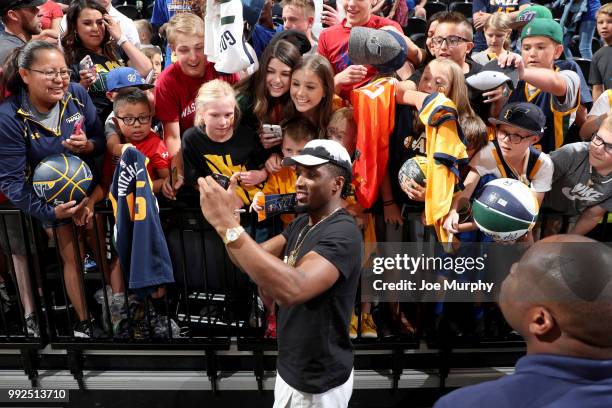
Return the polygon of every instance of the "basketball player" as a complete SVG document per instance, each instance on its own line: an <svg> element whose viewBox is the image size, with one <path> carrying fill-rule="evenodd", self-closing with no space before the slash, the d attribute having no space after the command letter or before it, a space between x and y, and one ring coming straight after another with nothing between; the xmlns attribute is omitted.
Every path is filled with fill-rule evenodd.
<svg viewBox="0 0 612 408"><path fill-rule="evenodd" d="M528 353L517 362L514 374L497 380L463 388L449 394L438 401L434 408L457 407L488 407L505 408L524 407L587 408L612 406L612 267L612 248L580 235L555 235L536 242L513 267L502 284L499 304L508 323L525 338Z"/></svg>
<svg viewBox="0 0 612 408"><path fill-rule="evenodd" d="M347 407L352 392L353 378L353 356L349 333L349 324L360 273L362 244L360 232L353 218L342 207L342 198L346 195L350 182L352 165L348 151L337 142L330 140L313 140L306 144L300 155L284 159L282 165L296 165L297 212L305 213L296 218L283 233L260 245L245 233L234 213L236 178L232 177L230 188L225 192L212 177L199 178L201 208L204 215L223 240L231 258L259 287L261 296L278 304L277 322L278 353L274 408L297 407Z"/></svg>

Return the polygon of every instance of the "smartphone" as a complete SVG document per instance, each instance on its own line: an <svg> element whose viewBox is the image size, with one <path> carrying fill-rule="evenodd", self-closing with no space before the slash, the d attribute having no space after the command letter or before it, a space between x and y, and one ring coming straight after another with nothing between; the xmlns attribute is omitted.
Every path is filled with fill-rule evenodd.
<svg viewBox="0 0 612 408"><path fill-rule="evenodd" d="M81 132L82 126L84 122L84 117L81 117L76 123L74 127L73 134L77 134Z"/></svg>
<svg viewBox="0 0 612 408"><path fill-rule="evenodd" d="M218 173L212 173L212 177L216 180L219 185L225 189L229 188L230 182L230 178L225 175Z"/></svg>
<svg viewBox="0 0 612 408"><path fill-rule="evenodd" d="M87 70L91 72L94 76L95 77L94 82L97 81L98 77L95 67L90 55L86 55L79 63L79 69L82 70Z"/></svg>
<svg viewBox="0 0 612 408"><path fill-rule="evenodd" d="M323 0L323 4L326 5L327 5L335 10L337 10L336 0ZM322 27L326 28L330 26L326 24L322 24Z"/></svg>
<svg viewBox="0 0 612 408"><path fill-rule="evenodd" d="M282 139L282 129L280 125L264 124L262 126L264 134L265 133L274 134L275 139Z"/></svg>

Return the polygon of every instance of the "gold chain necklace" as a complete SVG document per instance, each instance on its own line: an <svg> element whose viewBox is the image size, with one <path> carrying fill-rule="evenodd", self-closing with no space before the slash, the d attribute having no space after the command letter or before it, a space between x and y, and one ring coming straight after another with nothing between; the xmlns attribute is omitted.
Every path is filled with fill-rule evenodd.
<svg viewBox="0 0 612 408"><path fill-rule="evenodd" d="M306 229L310 225L306 224L301 230L296 241L295 248L289 252L289 257L285 256L284 261L287 264L292 267L296 264L298 255L302 245L309 233L313 230L320 224L338 211L342 207L337 207L339 208L334 209L331 213L324 217L310 228L302 238L302 235Z"/></svg>

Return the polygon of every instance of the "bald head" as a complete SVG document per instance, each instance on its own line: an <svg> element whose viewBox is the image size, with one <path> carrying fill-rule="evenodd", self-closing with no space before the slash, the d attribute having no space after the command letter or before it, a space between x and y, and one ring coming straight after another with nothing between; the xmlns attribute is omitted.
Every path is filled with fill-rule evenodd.
<svg viewBox="0 0 612 408"><path fill-rule="evenodd" d="M533 336L533 319L540 314L550 313L554 329L549 334L558 333L552 338L547 335L545 345L566 346L579 344L585 346L612 350L612 249L604 244L582 236L574 235L556 235L537 242L526 252L503 284L500 302L508 321L527 339L531 336L533 341L542 341L541 337Z"/></svg>

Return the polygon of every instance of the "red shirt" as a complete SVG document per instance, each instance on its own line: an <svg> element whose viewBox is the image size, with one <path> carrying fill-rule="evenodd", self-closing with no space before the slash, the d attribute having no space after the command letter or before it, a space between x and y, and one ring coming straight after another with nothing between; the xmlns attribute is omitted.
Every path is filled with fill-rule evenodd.
<svg viewBox="0 0 612 408"><path fill-rule="evenodd" d="M212 62L207 62L204 76L200 78L195 78L185 75L181 69L178 63L174 63L162 72L156 82L155 91L156 117L164 123L171 122L179 122L181 135L194 124L195 110L195 99L199 90L201 85L214 79L220 79L232 84L236 83L239 78L237 74L223 74L216 71Z"/></svg>
<svg viewBox="0 0 612 408"><path fill-rule="evenodd" d="M54 19L63 17L63 13L62 9L58 4L51 0L49 0L39 7L40 18L41 24L42 29L50 29Z"/></svg>
<svg viewBox="0 0 612 408"><path fill-rule="evenodd" d="M348 55L348 46L351 27L346 27L346 18L341 23L323 30L320 34L318 44L318 52L330 62L334 70L334 74L338 74L352 64ZM340 95L343 99L348 99L352 89L358 88L364 85L373 79L377 75L377 71L373 66L367 65L367 74L363 81L342 87ZM374 15L362 26L376 29L387 26L394 26L401 34L403 31L399 24L392 20Z"/></svg>
<svg viewBox="0 0 612 408"><path fill-rule="evenodd" d="M157 169L170 169L170 156L164 141L152 130L141 142L129 142L138 150L146 156L149 160L147 167L147 171L152 180L158 179L159 177ZM114 157L109 154L111 153L105 152L103 175L105 181L109 183L112 179L115 168L119 161L119 157Z"/></svg>

